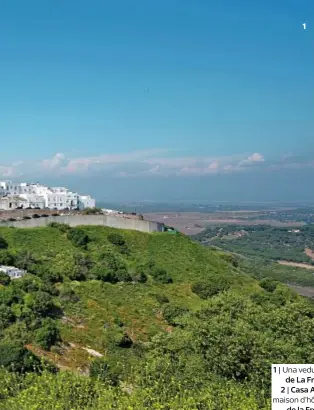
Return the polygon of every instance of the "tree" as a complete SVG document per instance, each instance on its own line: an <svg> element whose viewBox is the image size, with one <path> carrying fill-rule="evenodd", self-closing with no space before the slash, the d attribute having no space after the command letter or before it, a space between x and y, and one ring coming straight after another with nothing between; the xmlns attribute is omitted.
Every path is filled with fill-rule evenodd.
<svg viewBox="0 0 314 410"><path fill-rule="evenodd" d="M107 250L99 254L99 262L95 265L91 271L91 273L95 275L97 279L102 280L105 282L117 283L118 282L127 282L132 281L132 277L128 272L127 266L124 262L122 258L118 256L115 256L113 252L109 250Z"/></svg>
<svg viewBox="0 0 314 410"><path fill-rule="evenodd" d="M0 284L5 286L10 284L11 280L9 276L10 275L8 275L4 272L0 270Z"/></svg>
<svg viewBox="0 0 314 410"><path fill-rule="evenodd" d="M28 302L28 306L36 315L41 316L46 316L52 313L53 309L55 308L52 297L47 293L42 291L38 291L38 292L31 294L30 300Z"/></svg>
<svg viewBox="0 0 314 410"><path fill-rule="evenodd" d="M55 321L50 318L45 318L42 322L41 326L35 331L35 340L37 344L41 347L46 350L50 350L51 347L61 340L60 333Z"/></svg>
<svg viewBox="0 0 314 410"><path fill-rule="evenodd" d="M223 291L228 289L230 286L230 281L226 278L222 276L217 275L213 277L212 276L212 280L202 281L194 283L191 287L191 290L201 298L206 299L218 294L219 293Z"/></svg>
<svg viewBox="0 0 314 410"><path fill-rule="evenodd" d="M0 249L0 265L4 265L9 266L14 265L14 258L12 254L6 249L2 249L1 251Z"/></svg>
<svg viewBox="0 0 314 410"><path fill-rule="evenodd" d="M22 372L33 371L35 367L39 367L40 363L38 359L34 354L30 352L16 340L9 342L4 342L0 343L0 365L7 369L11 371L18 372Z"/></svg>
<svg viewBox="0 0 314 410"><path fill-rule="evenodd" d="M60 294L60 299L65 302L77 303L80 299L73 289L68 286L64 286L61 291Z"/></svg>
<svg viewBox="0 0 314 410"><path fill-rule="evenodd" d="M29 250L22 250L17 253L15 257L15 266L28 272L32 273L36 271L36 265L38 262L36 259Z"/></svg>
<svg viewBox="0 0 314 410"><path fill-rule="evenodd" d="M0 306L0 331L1 331L7 327L12 323L14 322L15 318L15 317L10 307L2 304Z"/></svg>

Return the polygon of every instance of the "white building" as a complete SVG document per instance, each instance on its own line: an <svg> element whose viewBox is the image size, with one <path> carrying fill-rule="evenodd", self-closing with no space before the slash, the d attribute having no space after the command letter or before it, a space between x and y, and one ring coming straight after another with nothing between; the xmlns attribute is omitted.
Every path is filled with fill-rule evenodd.
<svg viewBox="0 0 314 410"><path fill-rule="evenodd" d="M9 198L13 196L17 196L24 201L23 208L27 208L27 207L44 209L44 208L60 210L69 209L76 209L95 208L95 199L87 195L80 195L77 193L69 191L66 187L49 187L45 185L30 183L13 183L10 181L0 181L0 197ZM4 206L6 202L2 205L2 200L0 200L0 209L15 209L18 207L13 205L13 201L6 201L12 204L9 208Z"/></svg>
<svg viewBox="0 0 314 410"><path fill-rule="evenodd" d="M43 197L42 196L30 193L28 194L20 194L19 197L25 200L23 207L24 209L27 208L37 208L44 209L45 207L45 201Z"/></svg>
<svg viewBox="0 0 314 410"><path fill-rule="evenodd" d="M0 273L1 271L8 275L11 279L17 279L22 277L27 273L25 270L19 269L15 267L10 266L0 265Z"/></svg>
<svg viewBox="0 0 314 410"><path fill-rule="evenodd" d="M79 196L79 203L78 205L79 209L94 208L96 207L96 203L95 199L88 195L81 195L83 196Z"/></svg>
<svg viewBox="0 0 314 410"><path fill-rule="evenodd" d="M12 195L8 196L4 196L0 197L0 210L9 210L18 209L27 208L27 202L25 199L18 196Z"/></svg>

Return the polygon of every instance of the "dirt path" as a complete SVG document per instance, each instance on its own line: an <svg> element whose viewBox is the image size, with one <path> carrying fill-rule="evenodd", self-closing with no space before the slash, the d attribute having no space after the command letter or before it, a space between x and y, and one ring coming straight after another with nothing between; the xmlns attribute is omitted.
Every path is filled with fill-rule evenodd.
<svg viewBox="0 0 314 410"><path fill-rule="evenodd" d="M293 289L302 296L313 298L314 298L314 288L312 287L301 286L293 285L289 285L289 287Z"/></svg>
<svg viewBox="0 0 314 410"><path fill-rule="evenodd" d="M314 265L312 265L305 263L301 263L291 262L283 260L278 261L279 264L287 266L290 266L302 268L309 269L314 271Z"/></svg>

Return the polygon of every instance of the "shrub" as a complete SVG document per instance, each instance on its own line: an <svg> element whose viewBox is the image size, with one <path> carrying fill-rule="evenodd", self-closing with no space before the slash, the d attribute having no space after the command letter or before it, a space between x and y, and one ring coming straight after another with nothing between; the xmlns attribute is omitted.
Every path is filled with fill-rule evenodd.
<svg viewBox="0 0 314 410"><path fill-rule="evenodd" d="M2 237L0 237L0 249L6 249L8 248L8 244L4 238Z"/></svg>
<svg viewBox="0 0 314 410"><path fill-rule="evenodd" d="M70 230L71 229L69 225L67 224L55 222L52 222L48 224L48 227L55 228L59 230L60 232L64 233ZM52 214L52 216L58 216L58 214Z"/></svg>
<svg viewBox="0 0 314 410"><path fill-rule="evenodd" d="M274 292L277 287L278 283L279 282L270 278L263 278L259 283L260 286L267 291L272 293L273 292Z"/></svg>
<svg viewBox="0 0 314 410"><path fill-rule="evenodd" d="M31 252L27 250L22 250L17 253L16 253L14 262L15 266L28 272L31 273L35 272L38 267L37 265L39 261L35 258Z"/></svg>
<svg viewBox="0 0 314 410"><path fill-rule="evenodd" d="M123 237L119 234L115 233L112 233L107 236L108 241L115 245L120 246L125 245L125 241Z"/></svg>
<svg viewBox="0 0 314 410"><path fill-rule="evenodd" d="M127 282L132 281L132 278L128 271L127 267L123 260L112 253L107 251L105 251L99 255L99 263L92 268L91 273L95 275L98 279L107 282L116 283L120 281Z"/></svg>
<svg viewBox="0 0 314 410"><path fill-rule="evenodd" d="M38 292L31 294L30 293L31 297L29 302L29 306L33 312L37 315L42 316L46 316L52 312L55 306L54 306L52 298L48 293L42 291L38 291Z"/></svg>
<svg viewBox="0 0 314 410"><path fill-rule="evenodd" d="M51 284L61 282L63 281L63 278L60 272L53 271L49 270L49 271L44 272L41 276L44 282L50 283Z"/></svg>
<svg viewBox="0 0 314 410"><path fill-rule="evenodd" d="M118 282L119 280L115 272L111 270L108 270L107 268L100 265L96 265L92 270L90 274L95 275L96 279L106 282L113 283L113 284Z"/></svg>
<svg viewBox="0 0 314 410"><path fill-rule="evenodd" d="M162 304L169 303L169 300L167 296L161 294L157 294L155 295L157 302L158 300L158 303Z"/></svg>
<svg viewBox="0 0 314 410"><path fill-rule="evenodd" d="M14 258L13 256L8 250L4 249L5 250L0 250L0 264L9 266L14 265Z"/></svg>
<svg viewBox="0 0 314 410"><path fill-rule="evenodd" d="M90 366L90 375L92 378L96 378L103 381L106 381L115 386L118 385L121 374L121 370L119 368L116 363L109 363L107 359L103 358L97 358L92 361L92 362Z"/></svg>
<svg viewBox="0 0 314 410"><path fill-rule="evenodd" d="M4 272L0 270L0 284L5 286L10 284L11 280L9 276L10 275L8 275Z"/></svg>
<svg viewBox="0 0 314 410"><path fill-rule="evenodd" d="M111 334L111 341L115 346L123 348L130 348L133 344L133 342L129 336L126 332L121 332L121 330L117 331L119 332L115 332Z"/></svg>
<svg viewBox="0 0 314 410"><path fill-rule="evenodd" d="M168 304L163 307L162 312L164 318L168 323L172 325L176 325L177 323L176 319L181 316L182 316L190 311L187 308L183 307L173 304Z"/></svg>
<svg viewBox="0 0 314 410"><path fill-rule="evenodd" d="M61 340L60 333L58 328L55 322L51 318L47 318L42 321L42 324L40 328L36 330L35 335L35 342L42 348L46 350L50 350L51 346L52 346Z"/></svg>
<svg viewBox="0 0 314 410"><path fill-rule="evenodd" d="M68 230L67 235L68 239L74 244L72 245L78 246L76 247L86 248L88 241L89 243L89 238L87 234L81 229L79 228L70 228L72 229Z"/></svg>
<svg viewBox="0 0 314 410"><path fill-rule="evenodd" d="M132 276L133 281L141 283L143 283L147 282L148 277L147 276L144 272L141 271Z"/></svg>
<svg viewBox="0 0 314 410"><path fill-rule="evenodd" d="M60 295L60 297L62 301L67 302L76 303L80 300L78 296L74 291L74 290L69 287L65 287L61 290Z"/></svg>
<svg viewBox="0 0 314 410"><path fill-rule="evenodd" d="M130 275L125 267L121 267L120 269L119 267L115 273L117 277L119 282L131 282L132 280L132 279L131 275Z"/></svg>
<svg viewBox="0 0 314 410"><path fill-rule="evenodd" d="M9 326L10 324L14 322L15 318L15 317L10 307L7 306L3 304L1 304L0 307L0 329L1 331L5 328Z"/></svg>
<svg viewBox="0 0 314 410"><path fill-rule="evenodd" d="M83 216L84 215L89 215L102 213L102 210L99 208L87 208L82 211Z"/></svg>
<svg viewBox="0 0 314 410"><path fill-rule="evenodd" d="M152 269L151 274L155 281L165 284L173 283L173 281L171 277L167 274L166 270L157 268L153 268L155 269Z"/></svg>
<svg viewBox="0 0 314 410"><path fill-rule="evenodd" d="M35 356L17 341L12 341L10 342L4 342L0 343L0 366L1 366L11 371L22 372L33 371L35 367L40 365L39 359Z"/></svg>
<svg viewBox="0 0 314 410"><path fill-rule="evenodd" d="M239 267L239 262L238 258L234 255L229 253L221 253L220 256L223 259L234 266L235 268Z"/></svg>
<svg viewBox="0 0 314 410"><path fill-rule="evenodd" d="M213 277L212 280L202 281L194 283L191 287L192 292L193 292L203 299L206 299L218 294L219 293L230 288L230 283L228 279L224 277L220 276L216 275L218 276Z"/></svg>

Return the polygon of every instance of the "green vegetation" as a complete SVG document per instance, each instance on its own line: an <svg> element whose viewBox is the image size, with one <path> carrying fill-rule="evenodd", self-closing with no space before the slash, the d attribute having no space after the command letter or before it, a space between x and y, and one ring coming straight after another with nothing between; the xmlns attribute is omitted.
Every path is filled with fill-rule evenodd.
<svg viewBox="0 0 314 410"><path fill-rule="evenodd" d="M305 254L305 248L314 249L314 226L310 225L304 226L297 229L287 228L277 228L266 225L249 226L229 225L224 226L213 226L194 237L197 240L202 243L218 247L229 251L243 254L248 256L261 257L270 260L283 260L295 262L306 262L314 265L314 261L310 257Z"/></svg>
<svg viewBox="0 0 314 410"><path fill-rule="evenodd" d="M314 226L310 225L299 228L275 228L263 225L257 226L239 226L229 225L221 227L219 226L209 228L203 232L195 236L194 239L216 251L220 256L248 274L258 279L265 277L269 277L287 284L306 286L314 286L314 260L305 253L306 247L309 250L314 250ZM313 270L295 266L287 266L278 264L278 260L282 260L295 263L306 263L313 266ZM219 249L227 251L234 253L227 253L219 252Z"/></svg>
<svg viewBox="0 0 314 410"><path fill-rule="evenodd" d="M270 409L270 364L275 363L312 363L314 358L314 346L312 342L314 327L314 306L281 283L242 268L241 258L202 246L183 235L148 234L94 226L76 228L55 224L46 228L26 229L0 228L0 236L8 246L0 250L0 260L11 260L13 265L25 268L30 273L19 280L6 281L1 275L0 295L0 409L25 410L51 409L72 410L134 409L195 410L199 409L222 410Z"/></svg>

